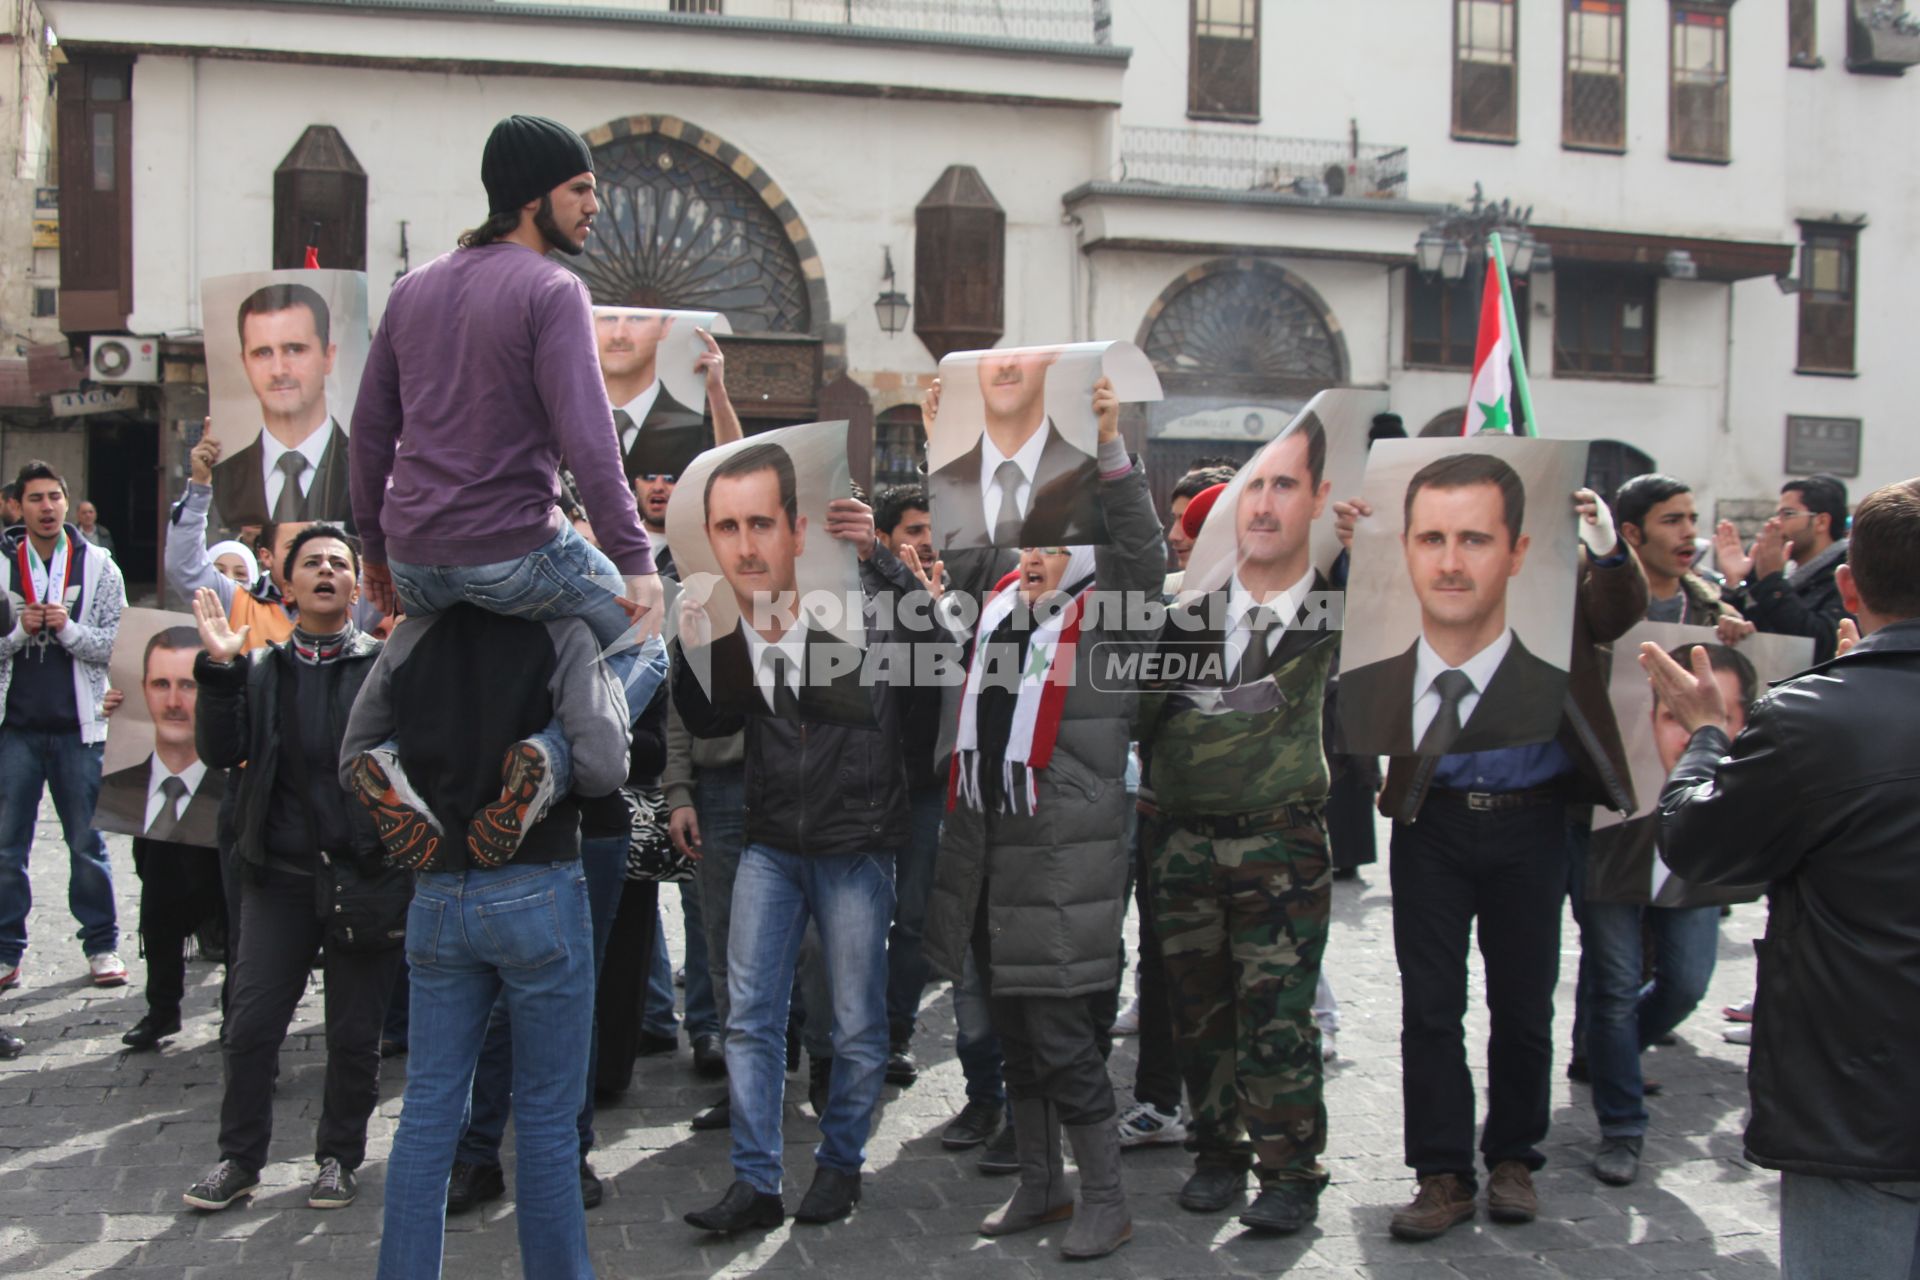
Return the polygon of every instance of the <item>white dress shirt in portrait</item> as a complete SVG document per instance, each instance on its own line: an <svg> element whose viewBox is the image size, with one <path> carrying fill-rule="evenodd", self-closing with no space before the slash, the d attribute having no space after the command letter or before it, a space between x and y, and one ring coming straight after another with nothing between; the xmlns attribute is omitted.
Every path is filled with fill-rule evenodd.
<svg viewBox="0 0 1920 1280"><path fill-rule="evenodd" d="M1245 658L1246 650L1252 638L1251 612L1259 606L1236 572L1230 580L1225 636L1229 673L1237 672ZM1305 575L1276 597L1266 602L1279 624L1267 632L1266 648L1269 655L1286 629L1292 625L1312 589L1314 570L1310 564Z"/></svg>
<svg viewBox="0 0 1920 1280"><path fill-rule="evenodd" d="M1002 454L989 435L983 433L980 483L985 526L990 532L997 524L1002 498L1001 487L996 477L1002 463L1012 460L1019 468L1023 477L1015 493L1015 502L1023 520L1028 514L1034 479L1051 427L1050 419L1044 417L1039 426L1012 457Z"/></svg>
<svg viewBox="0 0 1920 1280"><path fill-rule="evenodd" d="M660 394L661 381L656 377L645 390L624 405L616 407L631 419L631 423L622 430L621 449L623 456L631 452L640 430Z"/></svg>
<svg viewBox="0 0 1920 1280"><path fill-rule="evenodd" d="M776 650L786 656L786 683L797 700L801 689L806 638L806 629L803 622L798 621L786 631L778 642L770 642L763 637L742 617L739 625L747 643L748 653L757 689L770 709L774 706L773 665L768 659L769 652Z"/></svg>
<svg viewBox="0 0 1920 1280"><path fill-rule="evenodd" d="M176 802L173 818L176 822L183 816L206 773L206 766L197 759L178 775L173 774L156 754L150 757L149 784L145 813L142 830L150 830L161 814L166 802L163 788L165 779L175 776L180 778L186 789Z"/></svg>
<svg viewBox="0 0 1920 1280"><path fill-rule="evenodd" d="M1416 668L1413 686L1415 694L1412 710L1414 743L1419 744L1442 705L1441 695L1433 686L1435 678L1450 668L1422 636L1417 644ZM1509 627L1493 642L1475 654L1458 668L1472 682L1473 690L1462 698L1458 710L1460 726L1464 727L1468 723L1479 700L1510 649L1513 641L1513 632Z"/></svg>
<svg viewBox="0 0 1920 1280"><path fill-rule="evenodd" d="M286 478L279 465L282 456L290 452L297 452L305 458L307 465L300 475L300 493L303 498L309 493L318 473L321 460L333 434L334 424L330 417L293 450L281 444L264 428L260 436L266 511L274 511Z"/></svg>

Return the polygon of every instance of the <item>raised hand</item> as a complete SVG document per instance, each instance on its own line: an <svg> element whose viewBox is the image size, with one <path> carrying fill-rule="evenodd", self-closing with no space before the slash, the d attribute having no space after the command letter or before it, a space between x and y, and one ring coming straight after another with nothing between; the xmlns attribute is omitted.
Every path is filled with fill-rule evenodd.
<svg viewBox="0 0 1920 1280"><path fill-rule="evenodd" d="M1716 624L1717 636L1721 643L1733 647L1757 631L1757 625L1736 614L1730 613L1719 618Z"/></svg>
<svg viewBox="0 0 1920 1280"><path fill-rule="evenodd" d="M1716 527L1714 537L1715 565L1728 581L1737 585L1746 580L1752 568L1752 558L1743 546L1736 528L1731 521L1721 520Z"/></svg>
<svg viewBox="0 0 1920 1280"><path fill-rule="evenodd" d="M192 482L203 484L211 484L213 466L218 462L222 449L221 443L210 435L211 421L209 417L203 421L203 436L191 450L189 456Z"/></svg>
<svg viewBox="0 0 1920 1280"><path fill-rule="evenodd" d="M1092 385L1092 405L1098 425L1098 443L1103 444L1119 438L1118 416L1119 412L1119 401L1111 380L1103 376Z"/></svg>
<svg viewBox="0 0 1920 1280"><path fill-rule="evenodd" d="M696 327L694 331L707 349L696 359L695 370L703 376L710 397L725 394L724 377L724 354L712 334L705 329Z"/></svg>
<svg viewBox="0 0 1920 1280"><path fill-rule="evenodd" d="M1788 548L1780 521L1776 517L1767 519L1751 550L1751 567L1755 576L1762 579L1785 570L1788 554Z"/></svg>
<svg viewBox="0 0 1920 1280"><path fill-rule="evenodd" d="M1612 513L1603 499L1592 489L1582 488L1574 491L1573 500L1578 521L1577 532L1593 559L1600 560L1612 555L1617 548L1618 540Z"/></svg>
<svg viewBox="0 0 1920 1280"><path fill-rule="evenodd" d="M903 545L899 552L900 560L935 600L942 595L945 570L943 561L937 558L928 566L923 566L917 548L911 545Z"/></svg>
<svg viewBox="0 0 1920 1280"><path fill-rule="evenodd" d="M1657 644L1645 641L1641 646L1640 662L1648 674L1657 696L1690 734L1710 724L1727 732L1728 722L1723 691L1712 669L1710 658L1704 646L1694 645L1690 651L1691 670L1682 667Z"/></svg>
<svg viewBox="0 0 1920 1280"><path fill-rule="evenodd" d="M929 438L938 416L941 394L941 380L935 377L920 399L923 416L923 431Z"/></svg>
<svg viewBox="0 0 1920 1280"><path fill-rule="evenodd" d="M1836 656L1843 656L1850 652L1862 639L1857 622L1851 616L1843 619L1838 623Z"/></svg>
<svg viewBox="0 0 1920 1280"><path fill-rule="evenodd" d="M1332 508L1335 518L1335 532L1343 547L1350 551L1357 522L1374 514L1372 506L1358 497L1333 503Z"/></svg>
<svg viewBox="0 0 1920 1280"><path fill-rule="evenodd" d="M826 516L826 531L828 536L853 544L861 561L870 557L874 543L874 523L871 507L855 498L838 498L828 502Z"/></svg>
<svg viewBox="0 0 1920 1280"><path fill-rule="evenodd" d="M246 641L251 626L244 626L236 633L233 629L217 594L210 588L202 588L194 594L193 612L203 647L214 661L228 664L245 651Z"/></svg>

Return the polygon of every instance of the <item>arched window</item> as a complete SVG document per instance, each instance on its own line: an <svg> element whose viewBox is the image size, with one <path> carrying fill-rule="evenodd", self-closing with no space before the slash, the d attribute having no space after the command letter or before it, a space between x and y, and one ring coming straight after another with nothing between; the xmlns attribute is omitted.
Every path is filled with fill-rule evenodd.
<svg viewBox="0 0 1920 1280"><path fill-rule="evenodd" d="M1418 434L1421 438L1447 436L1456 436L1462 434L1462 424L1464 420L1465 407L1448 409L1437 415L1421 428Z"/></svg>
<svg viewBox="0 0 1920 1280"><path fill-rule="evenodd" d="M673 120L678 137L657 129L632 129L592 147L602 209L583 256L566 261L584 278L597 304L722 311L738 333L810 331L814 322L812 298L798 247L759 191L719 157L682 139L702 131Z"/></svg>
<svg viewBox="0 0 1920 1280"><path fill-rule="evenodd" d="M1149 312L1141 344L1170 390L1196 394L1305 396L1345 381L1348 373L1344 344L1326 307L1305 283L1283 268L1255 259L1228 259L1195 268L1163 292Z"/></svg>

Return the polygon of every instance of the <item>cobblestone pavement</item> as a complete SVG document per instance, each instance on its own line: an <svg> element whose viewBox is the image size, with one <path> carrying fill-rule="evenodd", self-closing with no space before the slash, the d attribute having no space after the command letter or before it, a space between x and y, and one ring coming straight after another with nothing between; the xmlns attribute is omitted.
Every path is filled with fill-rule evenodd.
<svg viewBox="0 0 1920 1280"><path fill-rule="evenodd" d="M926 1068L916 1086L885 1091L859 1211L843 1223L720 1243L681 1224L680 1213L712 1202L730 1181L725 1134L693 1134L685 1121L719 1092L692 1074L689 1054L643 1061L625 1104L601 1112L595 1165L607 1182L606 1202L587 1216L600 1276L739 1276L763 1271L868 1278L1187 1277L1252 1274L1326 1278L1698 1276L1724 1280L1777 1275L1777 1177L1742 1161L1746 1049L1722 1042L1719 1009L1750 994L1751 948L1765 909L1739 907L1723 929L1720 973L1676 1046L1651 1052L1647 1068L1662 1081L1639 1183L1623 1190L1600 1186L1586 1169L1597 1132L1585 1090L1557 1075L1548 1167L1537 1178L1543 1213L1534 1225L1499 1228L1482 1219L1427 1245L1404 1245L1387 1236L1388 1215L1412 1190L1401 1156L1397 987L1385 866L1337 886L1329 968L1342 1004L1341 1057L1329 1085L1331 1182L1316 1226L1289 1240L1250 1236L1228 1216L1193 1216L1174 1203L1187 1161L1177 1148L1128 1152L1125 1166L1136 1237L1112 1258L1078 1265L1059 1261L1057 1231L988 1242L974 1233L980 1217L1011 1190L1008 1180L979 1177L971 1153L946 1153L938 1133L964 1100L948 994L934 993L915 1049ZM187 1028L160 1054L122 1053L118 1037L140 1016L143 969L130 931L124 947L134 982L116 991L90 988L65 909L65 851L50 820L41 822L33 853L36 898L24 987L0 997L0 1023L28 1040L27 1055L0 1068L0 1274L55 1277L126 1271L175 1277L371 1276L380 1228L384 1162L400 1107L405 1059L390 1061L357 1204L344 1212L316 1213L303 1204L324 1064L318 986L302 1006L282 1058L274 1155L254 1204L207 1216L181 1207L180 1192L213 1162L222 1071L216 1040L216 967L192 964ZM448 1277L519 1275L511 1201L454 1221L448 1240ZM804 1105L804 1075L791 1077L786 1125L789 1207L807 1183L815 1128ZM125 838L110 837L124 929L132 925L138 889ZM1577 946L1568 920L1555 1039L1565 1043ZM1112 1068L1123 1099L1132 1080L1132 1042L1121 1040ZM1476 1006L1469 1037L1477 1067L1483 1058L1486 1017ZM678 911L670 910L669 934L679 955Z"/></svg>

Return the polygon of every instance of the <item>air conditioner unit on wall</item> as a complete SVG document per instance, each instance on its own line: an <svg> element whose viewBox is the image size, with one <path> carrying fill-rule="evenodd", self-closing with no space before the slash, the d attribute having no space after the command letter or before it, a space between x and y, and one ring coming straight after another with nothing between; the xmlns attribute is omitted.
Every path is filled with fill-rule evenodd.
<svg viewBox="0 0 1920 1280"><path fill-rule="evenodd" d="M97 335L90 338L88 374L89 380L101 384L150 384L159 381L158 340L151 338L117 335Z"/></svg>

